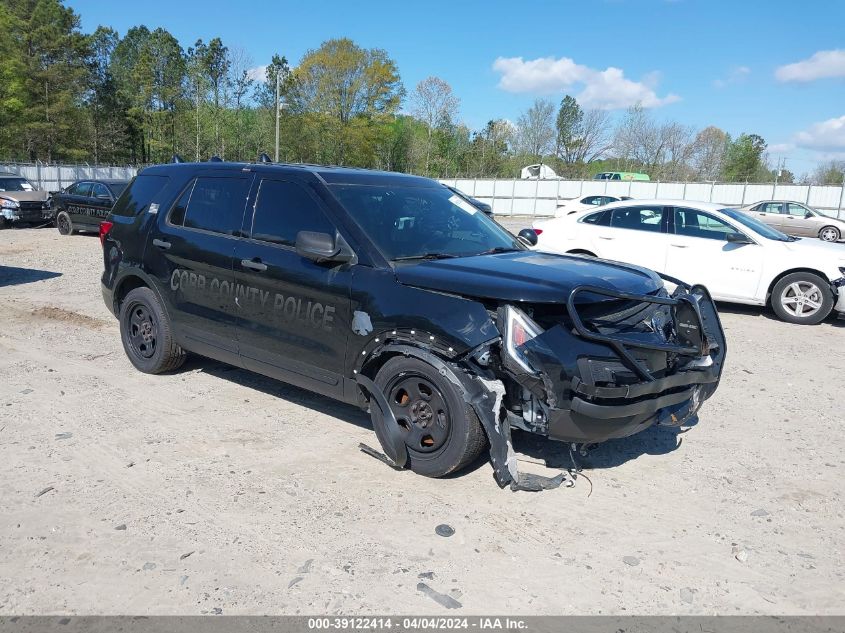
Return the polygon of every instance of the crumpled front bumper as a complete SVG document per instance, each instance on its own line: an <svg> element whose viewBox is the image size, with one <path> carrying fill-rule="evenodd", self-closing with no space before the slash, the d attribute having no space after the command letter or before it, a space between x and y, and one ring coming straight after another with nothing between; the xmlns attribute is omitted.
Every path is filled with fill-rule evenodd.
<svg viewBox="0 0 845 633"><path fill-rule="evenodd" d="M643 430L656 423L664 425L680 425L694 416L703 402L712 395L718 386L726 353L725 338L715 306L708 292L701 286L691 288L681 285L669 300L679 299L694 307L693 328L700 327L703 334L700 351L693 353L688 343L668 342L657 336L607 336L591 332L575 315L575 327L556 325L525 344L522 349L537 373L516 376L517 381L535 397L541 408L540 414L544 419L534 420L529 429L566 442L595 443L628 436ZM656 300L652 297L639 297L647 302Z"/></svg>

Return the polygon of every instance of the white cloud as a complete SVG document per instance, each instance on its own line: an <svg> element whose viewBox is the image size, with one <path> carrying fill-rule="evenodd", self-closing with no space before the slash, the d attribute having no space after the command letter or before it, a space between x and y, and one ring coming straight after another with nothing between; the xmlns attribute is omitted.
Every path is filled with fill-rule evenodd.
<svg viewBox="0 0 845 633"><path fill-rule="evenodd" d="M804 131L802 131L795 135L795 142L797 146L819 150L840 151L845 151L845 115L837 118L833 118L814 124Z"/></svg>
<svg viewBox="0 0 845 633"><path fill-rule="evenodd" d="M767 151L771 154L781 154L792 151L796 147L791 143L776 143L768 146Z"/></svg>
<svg viewBox="0 0 845 633"><path fill-rule="evenodd" d="M269 65L261 65L247 70L247 77L252 80L258 82L264 82L266 79L266 70Z"/></svg>
<svg viewBox="0 0 845 633"><path fill-rule="evenodd" d="M493 69L502 74L498 86L508 92L521 93L550 94L569 90L576 85L584 87L576 97L582 106L609 110L629 107L638 103L647 108L657 107L678 101L681 97L671 94L659 98L655 91L659 78L658 73L650 73L638 82L625 78L623 70L613 67L601 71L576 63L573 59L548 57L525 61L522 57L505 58L500 56L493 64Z"/></svg>
<svg viewBox="0 0 845 633"><path fill-rule="evenodd" d="M781 82L793 81L799 81L803 82L826 78L845 77L845 50L837 49L836 50L822 51L817 52L808 59L776 68L775 77Z"/></svg>
<svg viewBox="0 0 845 633"><path fill-rule="evenodd" d="M732 84L742 83L746 81L751 72L750 68L746 66L739 66L732 69L726 78L720 78L713 81L714 88L724 88Z"/></svg>

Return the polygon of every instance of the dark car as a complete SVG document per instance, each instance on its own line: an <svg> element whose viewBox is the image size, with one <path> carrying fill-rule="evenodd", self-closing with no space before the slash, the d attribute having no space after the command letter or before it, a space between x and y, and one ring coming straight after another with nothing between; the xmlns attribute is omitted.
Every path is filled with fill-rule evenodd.
<svg viewBox="0 0 845 633"><path fill-rule="evenodd" d="M56 212L56 225L61 235L71 235L78 231L89 231L98 232L100 222L106 218L114 203L126 187L129 181L123 180L79 180L53 196L53 205Z"/></svg>
<svg viewBox="0 0 845 633"><path fill-rule="evenodd" d="M444 476L469 464L488 444L497 482L515 489L538 489L559 484L563 476L547 480L518 474L509 433L512 427L571 443L592 443L631 435L654 424L679 425L690 419L717 388L727 350L715 306L705 288L681 283L669 294L658 274L630 265L531 251L522 242L536 240L529 230L516 239L484 215L452 201L453 193L432 180L408 175L331 167L207 162L156 166L143 170L120 197L100 232L104 257L102 287L105 303L119 320L123 346L133 366L146 373L172 372L192 352L251 370L369 410L384 454L368 450L390 464L430 476Z"/></svg>
<svg viewBox="0 0 845 633"><path fill-rule="evenodd" d="M26 178L14 173L0 171L0 230L8 225L29 224L41 224L52 219L53 215L50 194L45 191L39 190Z"/></svg>

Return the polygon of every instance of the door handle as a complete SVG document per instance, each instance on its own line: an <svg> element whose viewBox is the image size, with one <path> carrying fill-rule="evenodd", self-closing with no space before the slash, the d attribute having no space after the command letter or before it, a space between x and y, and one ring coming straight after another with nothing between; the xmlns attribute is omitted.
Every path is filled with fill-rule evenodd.
<svg viewBox="0 0 845 633"><path fill-rule="evenodd" d="M673 247L678 248L688 248L688 245L680 244L669 244Z"/></svg>
<svg viewBox="0 0 845 633"><path fill-rule="evenodd" d="M615 238L607 236L599 236L598 235L599 239L607 240L611 240L615 239Z"/></svg>
<svg viewBox="0 0 845 633"><path fill-rule="evenodd" d="M171 248L171 242L167 241L156 238L153 241L153 245L163 250L167 250Z"/></svg>
<svg viewBox="0 0 845 633"><path fill-rule="evenodd" d="M258 260L242 259L240 264L245 268L258 272L262 272L267 270L267 265Z"/></svg>

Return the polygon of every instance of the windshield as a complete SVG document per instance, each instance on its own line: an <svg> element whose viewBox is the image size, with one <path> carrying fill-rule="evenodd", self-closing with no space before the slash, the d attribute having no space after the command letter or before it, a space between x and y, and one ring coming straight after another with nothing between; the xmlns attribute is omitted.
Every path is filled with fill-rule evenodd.
<svg viewBox="0 0 845 633"><path fill-rule="evenodd" d="M0 177L0 191L6 192L19 191L33 191L34 187L24 178L18 177Z"/></svg>
<svg viewBox="0 0 845 633"><path fill-rule="evenodd" d="M443 187L430 188L358 185L331 185L331 191L388 260L470 256L484 253L523 249L516 239L466 200Z"/></svg>
<svg viewBox="0 0 845 633"><path fill-rule="evenodd" d="M771 240L787 242L791 241L795 241L795 239L765 224L746 214L735 209L726 208L719 210L725 215L738 222L763 237Z"/></svg>

